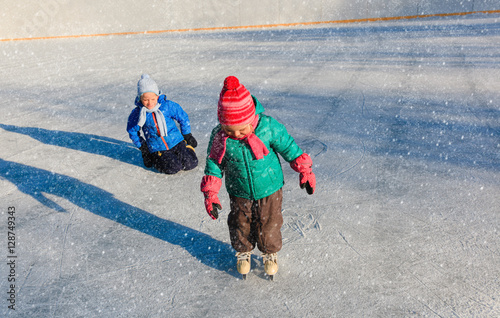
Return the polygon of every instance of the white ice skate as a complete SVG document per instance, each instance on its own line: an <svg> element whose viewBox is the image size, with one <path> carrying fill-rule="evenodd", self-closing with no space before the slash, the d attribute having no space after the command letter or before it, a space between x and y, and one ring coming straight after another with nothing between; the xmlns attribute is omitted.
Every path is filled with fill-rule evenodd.
<svg viewBox="0 0 500 318"><path fill-rule="evenodd" d="M278 262L277 253L273 253L269 254L270 253L266 253L262 254L264 264L264 268L267 275L269 276L270 280L274 280L274 275L277 273L278 269Z"/></svg>
<svg viewBox="0 0 500 318"><path fill-rule="evenodd" d="M246 280L246 276L249 272L251 267L251 252L239 252L236 254L237 260L237 269L240 274L242 274L244 280Z"/></svg>

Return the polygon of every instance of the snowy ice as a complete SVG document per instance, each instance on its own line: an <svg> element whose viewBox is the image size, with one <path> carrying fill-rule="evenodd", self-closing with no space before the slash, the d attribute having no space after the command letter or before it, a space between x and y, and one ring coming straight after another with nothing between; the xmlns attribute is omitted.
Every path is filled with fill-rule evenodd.
<svg viewBox="0 0 500 318"><path fill-rule="evenodd" d="M0 43L0 151L2 265L0 269L0 316L5 317L358 317L500 317L500 16L491 14L464 17L223 32L197 32L4 42ZM212 221L205 212L200 187L210 130L217 124L216 104L224 77L234 74L262 103L267 113L282 122L301 147L312 156L317 180L317 192L310 197L298 185L298 177L285 162L283 249L279 254L280 270L272 283L266 277L257 251L246 282L238 275L225 221L229 208L227 193L221 192L222 209L219 221ZM140 152L133 147L124 128L136 94L135 85L142 73L149 73L171 100L178 102L190 116L201 166L193 171L167 176L143 167ZM16 263L15 273L16 311L8 309L7 240L9 207L15 207Z"/></svg>

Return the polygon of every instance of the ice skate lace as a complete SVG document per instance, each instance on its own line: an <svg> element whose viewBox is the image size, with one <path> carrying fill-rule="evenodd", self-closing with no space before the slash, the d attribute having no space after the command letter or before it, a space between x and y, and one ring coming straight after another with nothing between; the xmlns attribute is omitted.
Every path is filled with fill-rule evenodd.
<svg viewBox="0 0 500 318"><path fill-rule="evenodd" d="M263 258L263 262L266 263L267 261L271 261L275 263L277 263L277 253L274 253L270 254L266 253L262 255Z"/></svg>
<svg viewBox="0 0 500 318"><path fill-rule="evenodd" d="M251 257L251 252L239 252L236 254L237 260L238 261L249 261Z"/></svg>

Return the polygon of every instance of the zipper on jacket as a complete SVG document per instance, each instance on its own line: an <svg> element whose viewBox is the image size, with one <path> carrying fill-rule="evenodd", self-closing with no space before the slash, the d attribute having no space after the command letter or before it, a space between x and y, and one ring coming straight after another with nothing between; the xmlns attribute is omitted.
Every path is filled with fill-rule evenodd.
<svg viewBox="0 0 500 318"><path fill-rule="evenodd" d="M249 191L250 189L250 194L252 198L252 200L254 200L256 196L255 195L255 187L254 183L250 169L250 164L251 160L248 160L248 157L249 151L244 142L241 142L240 145L241 146L243 147L242 153L243 151L243 157L245 162L245 166L247 171L248 179L250 184ZM241 143L242 143L244 144L242 145Z"/></svg>
<svg viewBox="0 0 500 318"><path fill-rule="evenodd" d="M158 136L160 136L162 140L166 147L166 150L169 150L169 148L165 140L161 134L161 133L158 126L155 114L153 113L152 113L154 121L157 131Z"/></svg>

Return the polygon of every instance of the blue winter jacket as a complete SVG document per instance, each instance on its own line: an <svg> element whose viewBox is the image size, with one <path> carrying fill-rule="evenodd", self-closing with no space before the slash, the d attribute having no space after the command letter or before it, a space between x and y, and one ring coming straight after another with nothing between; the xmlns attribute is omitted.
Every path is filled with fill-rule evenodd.
<svg viewBox="0 0 500 318"><path fill-rule="evenodd" d="M159 110L163 112L165 118L167 129L167 136L160 137L152 113L146 113L146 121L142 128L143 134L150 153L167 150L171 149L184 139L183 135L191 133L191 128L189 119L187 113L182 109L180 105L167 99L165 94L159 96L158 102L160 106ZM138 96L135 101L136 108L131 113L128 119L127 130L131 139L136 147L141 147L141 139L140 132L141 128L138 124L141 109L143 106ZM175 122L176 121L179 123L181 132Z"/></svg>

